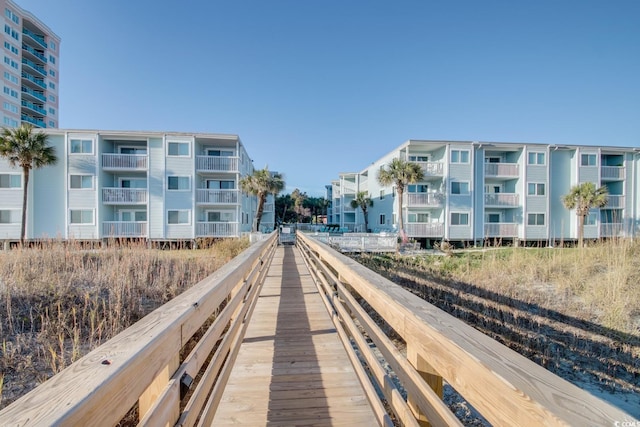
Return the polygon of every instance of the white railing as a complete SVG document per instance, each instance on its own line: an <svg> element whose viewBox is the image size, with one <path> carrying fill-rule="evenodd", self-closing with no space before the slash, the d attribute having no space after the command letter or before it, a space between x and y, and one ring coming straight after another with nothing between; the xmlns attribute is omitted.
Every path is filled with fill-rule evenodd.
<svg viewBox="0 0 640 427"><path fill-rule="evenodd" d="M239 190L223 190L201 189L197 189L196 202L202 204L237 204L238 202Z"/></svg>
<svg viewBox="0 0 640 427"><path fill-rule="evenodd" d="M350 202L345 202L342 209L343 214L344 213L351 213L355 212L355 211L360 208L355 208L350 205Z"/></svg>
<svg viewBox="0 0 640 427"><path fill-rule="evenodd" d="M139 170L146 170L148 166L148 155L144 154L122 154L104 153L102 156L102 167L106 169L116 169Z"/></svg>
<svg viewBox="0 0 640 427"><path fill-rule="evenodd" d="M274 204L272 203L265 203L263 207L263 213L272 212L274 211Z"/></svg>
<svg viewBox="0 0 640 427"><path fill-rule="evenodd" d="M515 177L519 177L519 169L518 164L512 163L485 163L485 176Z"/></svg>
<svg viewBox="0 0 640 427"><path fill-rule="evenodd" d="M217 171L234 172L238 172L239 157L206 156L196 156L196 169L199 171Z"/></svg>
<svg viewBox="0 0 640 427"><path fill-rule="evenodd" d="M444 195L439 192L432 192L430 193L406 193L407 206L413 207L422 206L441 206L444 200Z"/></svg>
<svg viewBox="0 0 640 427"><path fill-rule="evenodd" d="M198 222L196 225L196 235L199 237L238 237L238 232L239 224L236 222Z"/></svg>
<svg viewBox="0 0 640 427"><path fill-rule="evenodd" d="M624 179L625 168L620 166L601 166L601 179L607 179L620 180Z"/></svg>
<svg viewBox="0 0 640 427"><path fill-rule="evenodd" d="M441 162L425 162L420 161L412 163L416 163L421 166L422 169L425 176L442 176L444 172L444 164Z"/></svg>
<svg viewBox="0 0 640 427"><path fill-rule="evenodd" d="M515 193L493 193L489 194L485 194L484 202L485 206L515 207L519 205L519 195Z"/></svg>
<svg viewBox="0 0 640 427"><path fill-rule="evenodd" d="M484 229L484 233L485 237L518 237L518 223L485 223Z"/></svg>
<svg viewBox="0 0 640 427"><path fill-rule="evenodd" d="M354 182L344 181L342 183L342 190L343 194L355 194L356 192L356 186Z"/></svg>
<svg viewBox="0 0 640 427"><path fill-rule="evenodd" d="M602 223L600 226L600 236L605 237L619 237L624 235L624 230L623 223Z"/></svg>
<svg viewBox="0 0 640 427"><path fill-rule="evenodd" d="M103 236L106 237L147 237L147 222L112 221L105 221L102 228Z"/></svg>
<svg viewBox="0 0 640 427"><path fill-rule="evenodd" d="M405 231L409 237L434 237L436 238L444 236L444 224L439 222L434 222L432 223L409 223L405 224Z"/></svg>
<svg viewBox="0 0 640 427"><path fill-rule="evenodd" d="M607 205L604 207L609 209L624 208L625 202L625 196L621 195L608 195L607 198Z"/></svg>
<svg viewBox="0 0 640 427"><path fill-rule="evenodd" d="M130 188L103 188L102 193L102 197L103 203L120 204L143 204L147 203L147 198L148 192L146 189Z"/></svg>
<svg viewBox="0 0 640 427"><path fill-rule="evenodd" d="M395 252L397 247L397 237L395 234L391 235L386 235L359 233L346 234L339 236L333 236L328 233L308 233L307 236L315 239L335 247L342 252Z"/></svg>

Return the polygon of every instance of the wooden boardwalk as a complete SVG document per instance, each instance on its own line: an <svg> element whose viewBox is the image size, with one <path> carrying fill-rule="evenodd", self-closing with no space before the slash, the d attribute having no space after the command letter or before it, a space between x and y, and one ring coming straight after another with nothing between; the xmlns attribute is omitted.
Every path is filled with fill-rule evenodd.
<svg viewBox="0 0 640 427"><path fill-rule="evenodd" d="M298 249L292 246L281 246L276 251L265 282L216 414L213 425L261 425L366 426L378 425L377 421L316 287Z"/></svg>

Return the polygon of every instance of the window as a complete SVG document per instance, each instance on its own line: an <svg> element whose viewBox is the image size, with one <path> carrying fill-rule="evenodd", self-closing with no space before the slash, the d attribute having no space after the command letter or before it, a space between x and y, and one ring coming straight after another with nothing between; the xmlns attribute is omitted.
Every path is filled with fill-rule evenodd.
<svg viewBox="0 0 640 427"><path fill-rule="evenodd" d="M53 64L57 63L56 62L56 58L54 56L50 55L49 56L49 61Z"/></svg>
<svg viewBox="0 0 640 427"><path fill-rule="evenodd" d="M56 73L55 70L51 69L49 71L49 75L52 75L50 76L55 77Z"/></svg>
<svg viewBox="0 0 640 427"><path fill-rule="evenodd" d="M22 176L17 174L0 174L0 188L22 188Z"/></svg>
<svg viewBox="0 0 640 427"><path fill-rule="evenodd" d="M71 139L70 142L70 149L72 154L93 154L93 140L89 140Z"/></svg>
<svg viewBox="0 0 640 427"><path fill-rule="evenodd" d="M147 148L145 147L130 147L120 146L119 149L119 153L122 154L144 155L148 154L147 153Z"/></svg>
<svg viewBox="0 0 640 427"><path fill-rule="evenodd" d="M48 124L50 128L54 128L55 126L55 121L51 120L49 120Z"/></svg>
<svg viewBox="0 0 640 427"><path fill-rule="evenodd" d="M218 211L208 211L207 214L207 222L231 222L234 220L233 215L234 217L233 212L223 211L222 212Z"/></svg>
<svg viewBox="0 0 640 427"><path fill-rule="evenodd" d="M135 188L146 189L147 187L147 182L145 178L120 178L120 188Z"/></svg>
<svg viewBox="0 0 640 427"><path fill-rule="evenodd" d="M56 43L54 41L50 41L49 44L49 48L54 51L56 50Z"/></svg>
<svg viewBox="0 0 640 427"><path fill-rule="evenodd" d="M386 215L384 214L380 214L379 219L379 224L381 225L385 225L386 223Z"/></svg>
<svg viewBox="0 0 640 427"><path fill-rule="evenodd" d="M486 213L485 222L488 223L500 223L501 221L501 214L499 213L488 213L487 215Z"/></svg>
<svg viewBox="0 0 640 427"><path fill-rule="evenodd" d="M19 24L19 18L14 12L7 8L5 10L5 16L9 19L13 21L14 23Z"/></svg>
<svg viewBox="0 0 640 427"><path fill-rule="evenodd" d="M146 211L140 210L136 211L132 210L128 210L126 211L120 211L120 220L127 222L143 222L147 221L147 215Z"/></svg>
<svg viewBox="0 0 640 427"><path fill-rule="evenodd" d="M190 181L188 176L168 176L168 190L190 190Z"/></svg>
<svg viewBox="0 0 640 427"><path fill-rule="evenodd" d="M4 124L10 127L17 127L18 125L18 124L17 120L8 117L4 117Z"/></svg>
<svg viewBox="0 0 640 427"><path fill-rule="evenodd" d="M55 95L49 95L49 101L54 102L56 101L56 99Z"/></svg>
<svg viewBox="0 0 640 427"><path fill-rule="evenodd" d="M18 96L18 92L10 88L5 86L3 90L5 94L9 95L15 98L19 97Z"/></svg>
<svg viewBox="0 0 640 427"><path fill-rule="evenodd" d="M452 181L451 184L451 194L453 194L464 195L469 194L469 183L467 182Z"/></svg>
<svg viewBox="0 0 640 427"><path fill-rule="evenodd" d="M411 193L426 193L428 190L428 185L424 184L418 184L414 185L408 185L408 192Z"/></svg>
<svg viewBox="0 0 640 427"><path fill-rule="evenodd" d="M409 213L408 216L408 222L411 223L428 223L429 221L429 214L427 213Z"/></svg>
<svg viewBox="0 0 640 427"><path fill-rule="evenodd" d="M70 189L93 189L93 176L89 175L70 175Z"/></svg>
<svg viewBox="0 0 640 427"><path fill-rule="evenodd" d="M55 115L56 111L54 108L49 107L48 110L49 113L53 115Z"/></svg>
<svg viewBox="0 0 640 427"><path fill-rule="evenodd" d="M235 189L235 181L231 180L222 181L216 180L207 180L206 184L206 188L209 189Z"/></svg>
<svg viewBox="0 0 640 427"><path fill-rule="evenodd" d="M0 224L11 224L20 223L20 214L19 216L20 211L16 210L0 210Z"/></svg>
<svg viewBox="0 0 640 427"><path fill-rule="evenodd" d="M233 151L223 150L217 150L209 149L207 150L207 154L208 156L225 157L230 157L234 156L234 152Z"/></svg>
<svg viewBox="0 0 640 427"><path fill-rule="evenodd" d="M469 163L469 151L467 150L452 150L451 153L451 163Z"/></svg>
<svg viewBox="0 0 640 427"><path fill-rule="evenodd" d="M190 156L190 151L189 147L190 147L189 143L183 142L168 142L168 156L182 156L186 157Z"/></svg>
<svg viewBox="0 0 640 427"><path fill-rule="evenodd" d="M51 82L48 83L49 88L54 89L55 89L55 83Z"/></svg>
<svg viewBox="0 0 640 427"><path fill-rule="evenodd" d="M596 225L597 219L597 212L589 212L589 214L585 217L584 224L585 226L589 226Z"/></svg>
<svg viewBox="0 0 640 427"><path fill-rule="evenodd" d="M545 214L539 213L529 213L527 217L527 225L534 226L544 226L545 224Z"/></svg>
<svg viewBox="0 0 640 427"><path fill-rule="evenodd" d="M429 160L429 156L425 155L410 155L409 157L409 161L412 162L428 162Z"/></svg>
<svg viewBox="0 0 640 427"><path fill-rule="evenodd" d="M451 215L451 225L468 225L469 223L469 214L467 213L458 213L452 212Z"/></svg>
<svg viewBox="0 0 640 427"><path fill-rule="evenodd" d="M5 102L4 101L3 106L4 109L13 113L18 113L18 107L15 105L9 102Z"/></svg>
<svg viewBox="0 0 640 427"><path fill-rule="evenodd" d="M93 224L93 210L89 209L85 209L81 210L70 210L70 224Z"/></svg>
<svg viewBox="0 0 640 427"><path fill-rule="evenodd" d="M18 77L15 75L7 71L4 71L4 77L7 81L8 80L17 85L18 83Z"/></svg>
<svg viewBox="0 0 640 427"><path fill-rule="evenodd" d="M543 152L529 152L528 155L528 164L531 165L544 165L545 163L545 153Z"/></svg>
<svg viewBox="0 0 640 427"><path fill-rule="evenodd" d="M385 190L383 189L381 190L380 191L380 200L383 200L385 196Z"/></svg>
<svg viewBox="0 0 640 427"><path fill-rule="evenodd" d="M596 166L596 155L594 154L582 154L581 157L581 166Z"/></svg>
<svg viewBox="0 0 640 427"><path fill-rule="evenodd" d="M190 224L190 210L169 210L167 220L169 224Z"/></svg>
<svg viewBox="0 0 640 427"><path fill-rule="evenodd" d="M538 196L544 196L545 194L545 184L543 183L528 183L528 190L527 194L529 195Z"/></svg>

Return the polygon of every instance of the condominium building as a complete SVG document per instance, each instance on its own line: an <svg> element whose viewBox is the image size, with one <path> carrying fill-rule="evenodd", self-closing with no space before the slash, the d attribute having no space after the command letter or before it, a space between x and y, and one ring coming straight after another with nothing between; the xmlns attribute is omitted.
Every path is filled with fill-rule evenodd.
<svg viewBox="0 0 640 427"><path fill-rule="evenodd" d="M37 128L55 128L59 126L58 110L60 38L46 25L31 13L21 8L11 0L0 0L0 6L4 13L4 30L2 37L3 48L2 53L3 65L2 88L2 108L0 112L2 119L0 126L17 127L21 123L30 123Z"/></svg>
<svg viewBox="0 0 640 427"><path fill-rule="evenodd" d="M424 178L419 182L408 185L403 196L402 216L408 236L428 244L440 240L478 243L488 239L516 242L537 242L552 244L565 240L575 240L578 236L578 221L574 211L567 210L562 203L562 196L568 193L571 187L584 182L592 182L609 190L608 203L604 208L591 210L584 227L585 238L633 236L637 233L640 221L638 190L640 179L639 148L563 145L409 140L360 172L341 174L327 189L327 196L332 201L330 221L352 231L364 231L362 212L349 206L358 191L367 191L374 203L369 210L369 230L397 232L398 197L393 186L381 186L377 179L379 170L396 158L417 163L422 167Z"/></svg>
<svg viewBox="0 0 640 427"><path fill-rule="evenodd" d="M58 158L57 164L32 170L28 184L27 239L55 238L91 240L114 238L140 238L156 241L189 240L201 238L235 237L250 232L257 205L257 199L239 191L239 180L254 171L252 162L238 136L220 134L43 129ZM0 157L0 240L18 240L20 233L24 179L21 169L12 167ZM275 214L273 198L267 200L260 228L273 231Z"/></svg>

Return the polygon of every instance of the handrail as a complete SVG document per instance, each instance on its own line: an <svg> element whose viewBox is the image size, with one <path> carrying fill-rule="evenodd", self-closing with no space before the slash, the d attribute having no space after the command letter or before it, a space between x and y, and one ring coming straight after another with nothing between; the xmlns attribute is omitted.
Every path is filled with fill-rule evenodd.
<svg viewBox="0 0 640 427"><path fill-rule="evenodd" d="M369 345L356 336L361 334L359 328L363 329L392 368L408 394L408 404L420 420L427 420L420 414L426 414L431 425L449 425L456 424L433 398L433 394L424 388L423 378L437 394L441 393L443 378L493 425L609 425L629 419L629 415L559 377L461 321L437 308L308 235L298 232L297 244L314 268L310 268L315 278L323 283L327 299L332 301L333 309L339 317L337 324L345 325L354 342L363 341L358 350L368 363L379 363L376 358L367 356L370 351ZM357 301L358 296L407 343L407 355L402 357ZM386 376L375 380L397 418L405 419L403 404L398 401ZM353 324L352 317L358 318L358 326Z"/></svg>
<svg viewBox="0 0 640 427"><path fill-rule="evenodd" d="M2 425L100 425L109 426L117 424L138 401L141 425L166 425L193 425L197 416L209 417L207 410L215 410L216 402L220 400L222 388L247 324L244 320L250 315L277 244L277 233L272 233L270 237L253 245L214 273L71 365L38 387L0 411ZM181 410L181 393L193 382L194 392ZM192 337L197 338L195 346L184 359L180 361L180 354Z"/></svg>

